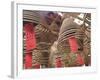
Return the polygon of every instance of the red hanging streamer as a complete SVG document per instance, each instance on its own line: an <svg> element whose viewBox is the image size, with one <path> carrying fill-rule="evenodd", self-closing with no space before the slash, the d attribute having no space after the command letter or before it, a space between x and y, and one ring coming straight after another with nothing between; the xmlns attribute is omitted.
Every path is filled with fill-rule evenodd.
<svg viewBox="0 0 100 80"><path fill-rule="evenodd" d="M28 23L24 25L24 29L26 38L24 39L26 39L25 42L26 46L26 50L27 52L35 48L36 48L36 40L35 36L34 27L33 23ZM25 69L32 68L32 53L26 53L25 56Z"/></svg>

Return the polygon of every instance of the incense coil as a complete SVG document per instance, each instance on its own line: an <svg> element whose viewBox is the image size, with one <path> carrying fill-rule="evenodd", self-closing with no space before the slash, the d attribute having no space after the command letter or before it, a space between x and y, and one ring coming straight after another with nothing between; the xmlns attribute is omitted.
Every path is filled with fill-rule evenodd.
<svg viewBox="0 0 100 80"><path fill-rule="evenodd" d="M41 25L40 24L35 27L35 36L36 36L36 41L37 43L36 46L38 50L37 50L37 52L34 53L34 50L33 50L33 55L32 56L34 56L32 57L34 62L34 59L36 59L37 61L40 62L41 65L44 65L42 66L43 67L43 66L48 66L49 54L50 54L50 48L54 41L57 40L57 36L54 35L52 34L51 33L48 29L46 29L45 27L43 27L43 25ZM36 57L40 57L40 58L38 58L38 60L36 59ZM35 57L35 55L37 56ZM51 28L52 28L52 25ZM41 54L41 55L38 55ZM39 52L39 54L38 53ZM41 56L41 57L40 57Z"/></svg>
<svg viewBox="0 0 100 80"><path fill-rule="evenodd" d="M61 57L62 61L64 59L64 57L62 53L61 54L57 48L58 42L56 40L53 45L52 45L50 49L49 60L49 66L51 67L55 67L55 62L56 58ZM62 66L64 67L64 63ZM64 62L62 62L62 63L63 63Z"/></svg>
<svg viewBox="0 0 100 80"><path fill-rule="evenodd" d="M25 10L23 10L23 21L27 22L31 22L34 23L39 24L40 20L40 15L38 11Z"/></svg>
<svg viewBox="0 0 100 80"><path fill-rule="evenodd" d="M33 63L34 66L34 61L40 64L41 65L47 65L48 63L48 53L45 53L49 51L38 50L34 49L32 52L32 58L33 60L32 59Z"/></svg>
<svg viewBox="0 0 100 80"><path fill-rule="evenodd" d="M70 51L68 40L69 38L73 36L77 38L78 40L81 36L81 39L84 35L84 34L80 32L80 26L78 25L74 22L73 21L73 20L69 18L70 19L65 19L62 24L59 35L57 42L58 40L58 51L59 49L62 53L62 50L64 52L69 51L67 53L71 52ZM68 50L67 51L67 49L68 49Z"/></svg>

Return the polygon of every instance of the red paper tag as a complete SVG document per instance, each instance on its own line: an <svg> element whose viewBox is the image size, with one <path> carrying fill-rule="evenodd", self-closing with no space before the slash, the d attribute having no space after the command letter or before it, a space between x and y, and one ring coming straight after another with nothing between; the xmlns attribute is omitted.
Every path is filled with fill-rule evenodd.
<svg viewBox="0 0 100 80"><path fill-rule="evenodd" d="M25 54L25 69L33 68L32 67L32 53L29 53Z"/></svg>
<svg viewBox="0 0 100 80"><path fill-rule="evenodd" d="M30 50L36 48L36 40L35 36L34 27L32 23L27 23L29 24L25 24L24 28L26 39L25 43L26 45L26 50Z"/></svg>
<svg viewBox="0 0 100 80"><path fill-rule="evenodd" d="M77 56L77 60L76 60L79 65L83 65L84 64L84 60L82 56L79 54Z"/></svg>
<svg viewBox="0 0 100 80"><path fill-rule="evenodd" d="M60 67L62 67L62 62L60 57L59 57L57 58L56 59L56 65L55 66L59 68Z"/></svg>
<svg viewBox="0 0 100 80"><path fill-rule="evenodd" d="M36 69L39 69L40 68L40 64L36 63L36 65L35 63L33 67Z"/></svg>
<svg viewBox="0 0 100 80"><path fill-rule="evenodd" d="M77 39L75 37L71 37L70 39L69 37L69 43L71 51L72 52L76 52L78 49Z"/></svg>

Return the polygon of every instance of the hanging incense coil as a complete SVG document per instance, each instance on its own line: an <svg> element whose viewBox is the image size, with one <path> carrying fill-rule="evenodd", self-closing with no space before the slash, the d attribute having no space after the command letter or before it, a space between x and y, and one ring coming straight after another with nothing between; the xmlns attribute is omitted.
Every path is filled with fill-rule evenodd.
<svg viewBox="0 0 100 80"><path fill-rule="evenodd" d="M60 53L62 53L62 56L65 52L67 56L67 53L69 55L70 54L70 50L68 40L68 38L73 37L73 36L76 37L78 44L79 48L78 49L79 52L83 54L82 55L83 57L87 57L88 55L85 54L90 53L89 50L90 52L90 41L91 43L90 38L90 27L85 25L80 26L74 22L73 21L71 18L67 19L69 18L65 19L64 20L61 27L58 39L57 42L58 40L58 46L57 47ZM83 58L86 59L88 61L87 59L90 59L88 58ZM84 29L82 32L82 28L84 28ZM89 25L91 24L87 24ZM84 26L85 26L85 27L82 27Z"/></svg>
<svg viewBox="0 0 100 80"><path fill-rule="evenodd" d="M73 19L69 18L70 19L65 19L62 24L59 35L58 40L58 49L62 51L60 52L64 51L63 52L69 51L66 53L70 52L68 40L68 38L73 36L77 38L78 38L82 37L81 38L83 37L83 33L79 32L80 26L78 25L74 22L73 23ZM68 49L68 50L67 51L67 49Z"/></svg>
<svg viewBox="0 0 100 80"><path fill-rule="evenodd" d="M40 16L38 11L25 10L23 10L23 21L28 22L30 22L34 23L39 24L40 20Z"/></svg>
<svg viewBox="0 0 100 80"><path fill-rule="evenodd" d="M37 50L38 48L37 52L41 53L41 57L41 58L37 60L39 60L41 65L43 66L41 67L46 66L44 67L48 66L49 55L50 53L50 48L54 41L57 40L57 36L53 35L49 30L44 27L42 26L44 25L40 25L40 24L36 26L35 29L35 33L37 44ZM39 54L35 52L35 54L33 50L33 52L33 59L36 59L34 55L39 56L40 56ZM55 26L51 26L51 28L53 27ZM54 30L54 29L53 28L53 30Z"/></svg>
<svg viewBox="0 0 100 80"><path fill-rule="evenodd" d="M35 49L34 51L33 49L32 56L33 61L32 59L33 62L33 66L35 61L36 62L40 64L41 65L46 65L47 67L48 63L48 49L47 51L45 50L39 50Z"/></svg>
<svg viewBox="0 0 100 80"><path fill-rule="evenodd" d="M83 40L83 44L84 48L82 49L84 49L85 61L85 65L87 66L91 65L91 29L88 25L88 27L86 27L84 33L85 35Z"/></svg>
<svg viewBox="0 0 100 80"><path fill-rule="evenodd" d="M83 27L81 28L83 28L82 32L84 33L83 44L83 49L84 55L85 65L87 66L91 65L91 14L90 13L86 13L85 15Z"/></svg>

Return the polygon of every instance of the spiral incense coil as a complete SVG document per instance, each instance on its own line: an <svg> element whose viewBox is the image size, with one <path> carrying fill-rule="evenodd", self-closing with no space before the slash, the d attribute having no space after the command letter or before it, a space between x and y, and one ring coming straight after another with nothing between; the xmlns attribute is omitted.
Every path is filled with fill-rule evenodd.
<svg viewBox="0 0 100 80"><path fill-rule="evenodd" d="M45 28L41 25L40 24L36 26L35 29L36 36L39 35L44 32L46 33L51 32L49 30Z"/></svg>
<svg viewBox="0 0 100 80"><path fill-rule="evenodd" d="M79 31L80 28L81 27L74 22L73 23L73 19L69 18L67 19L65 19L62 24L61 27L58 39L58 49L63 51L63 52L67 49L69 49L69 46L68 39L73 36L77 38L83 37L83 33L79 32L80 30ZM68 50L68 52L69 52L69 51Z"/></svg>
<svg viewBox="0 0 100 80"><path fill-rule="evenodd" d="M85 64L86 66L91 65L91 28L89 26L85 28L84 33L85 35L83 41L83 49L85 57Z"/></svg>
<svg viewBox="0 0 100 80"><path fill-rule="evenodd" d="M49 30L44 27L42 27L44 26L39 24L35 27L35 31L36 41L37 42L36 46L38 50L35 50L35 53L33 49L33 56L32 54L33 57L32 58L37 60L39 63L40 61L40 65L41 63L42 67L44 66L48 66L49 55L50 53L50 48L53 43L57 38L57 37L52 34L51 33ZM37 59L37 57L39 57L38 60ZM51 25L51 27L52 27L52 26ZM37 52L36 53L36 51L37 51ZM41 57L40 58L40 56L41 56ZM33 59L33 61L34 61L34 60Z"/></svg>
<svg viewBox="0 0 100 80"><path fill-rule="evenodd" d="M23 21L30 22L34 23L39 24L40 20L40 16L38 11L25 10L23 10Z"/></svg>

